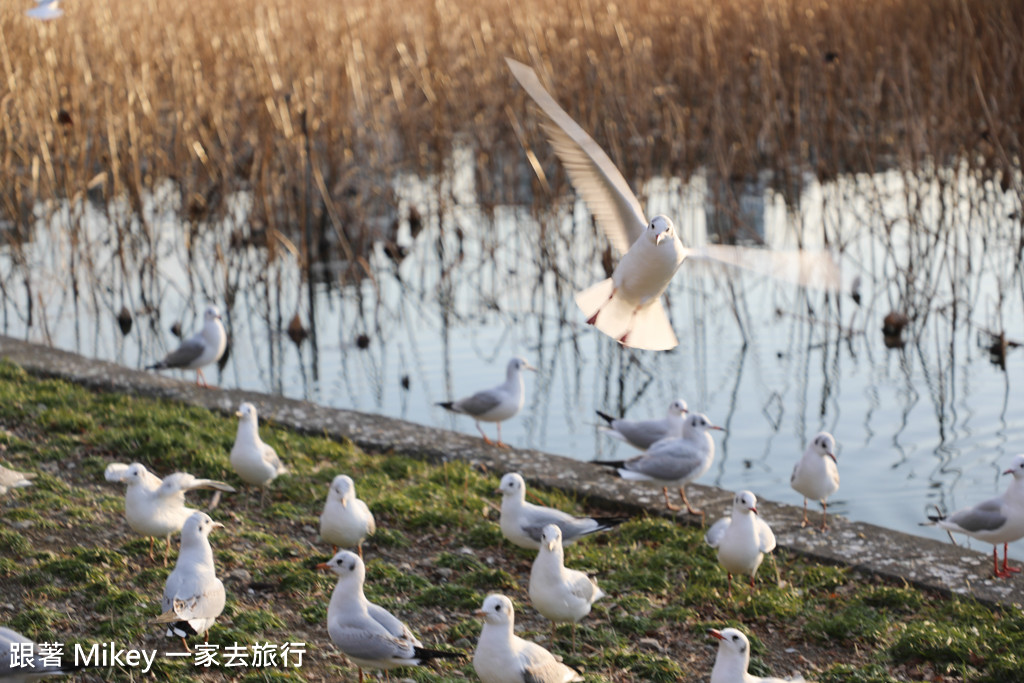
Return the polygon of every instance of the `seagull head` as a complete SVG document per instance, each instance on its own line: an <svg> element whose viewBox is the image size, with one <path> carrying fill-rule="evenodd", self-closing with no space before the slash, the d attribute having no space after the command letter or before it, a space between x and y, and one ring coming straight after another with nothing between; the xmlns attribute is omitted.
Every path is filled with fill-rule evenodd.
<svg viewBox="0 0 1024 683"><path fill-rule="evenodd" d="M711 423L707 416L701 413L690 413L684 425L690 430L699 432L711 430L726 431L721 427Z"/></svg>
<svg viewBox="0 0 1024 683"><path fill-rule="evenodd" d="M520 474L512 472L504 475L501 480L497 491L505 498L512 497L521 499L525 499L525 482Z"/></svg>
<svg viewBox="0 0 1024 683"><path fill-rule="evenodd" d="M144 483L149 473L145 466L137 462L131 464L124 472L121 479L129 486L138 485Z"/></svg>
<svg viewBox="0 0 1024 683"><path fill-rule="evenodd" d="M733 505L734 513L743 513L750 512L757 514L756 505L757 501L756 497L752 492L744 490L739 492L734 496Z"/></svg>
<svg viewBox="0 0 1024 683"><path fill-rule="evenodd" d="M182 528L182 537L201 537L206 538L215 528L224 528L224 525L215 521L207 514L200 511L196 511L186 520Z"/></svg>
<svg viewBox="0 0 1024 683"><path fill-rule="evenodd" d="M347 507L348 502L354 494L354 481L347 475L342 474L336 476L332 482L329 492L329 496L334 499L339 501L343 507Z"/></svg>
<svg viewBox="0 0 1024 683"><path fill-rule="evenodd" d="M204 314L204 320L208 322L221 319L221 315L219 310L216 306L210 305L205 309Z"/></svg>
<svg viewBox="0 0 1024 683"><path fill-rule="evenodd" d="M720 631L716 629L710 629L709 634L713 637L719 640L719 657L724 654L741 656L745 662L749 662L749 640L743 633L734 628L727 628ZM746 671L746 665L742 669Z"/></svg>
<svg viewBox="0 0 1024 683"><path fill-rule="evenodd" d="M680 416L688 413L688 405L685 400L678 398L669 405L669 416Z"/></svg>
<svg viewBox="0 0 1024 683"><path fill-rule="evenodd" d="M257 418L257 411L254 405L248 402L243 402L239 407L238 411L236 411L236 416L243 422L256 422Z"/></svg>
<svg viewBox="0 0 1024 683"><path fill-rule="evenodd" d="M511 600L505 596L500 594L491 594L485 599L481 608L473 613L480 617L488 624L500 625L501 624L514 624L514 612Z"/></svg>
<svg viewBox="0 0 1024 683"><path fill-rule="evenodd" d="M820 432L814 439L811 445L820 456L830 458L836 463L835 448L835 439L829 432Z"/></svg>
<svg viewBox="0 0 1024 683"><path fill-rule="evenodd" d="M654 217L648 225L647 230L648 239L652 240L657 247L665 240L671 241L674 236L674 226L672 221L667 216L659 215Z"/></svg>
<svg viewBox="0 0 1024 683"><path fill-rule="evenodd" d="M543 528L541 546L549 551L561 550L562 546L562 530L555 524L548 524Z"/></svg>
<svg viewBox="0 0 1024 683"><path fill-rule="evenodd" d="M346 579L354 577L361 583L365 577L365 566L363 562L356 554L345 550L341 550L326 562L315 565L318 570L334 572L341 579Z"/></svg>
<svg viewBox="0 0 1024 683"><path fill-rule="evenodd" d="M507 375L512 376L521 371L526 370L537 372L537 368L533 366L526 360L520 357L514 357L509 362L507 369Z"/></svg>
<svg viewBox="0 0 1024 683"><path fill-rule="evenodd" d="M1015 479L1020 479L1024 478L1024 454L1021 454L1014 457L1010 466L1003 474L1009 474L1013 475Z"/></svg>

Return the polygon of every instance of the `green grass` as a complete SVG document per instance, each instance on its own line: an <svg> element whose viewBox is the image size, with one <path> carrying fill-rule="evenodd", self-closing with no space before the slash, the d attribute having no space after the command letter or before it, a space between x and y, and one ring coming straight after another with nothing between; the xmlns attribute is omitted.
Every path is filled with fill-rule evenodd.
<svg viewBox="0 0 1024 683"><path fill-rule="evenodd" d="M554 630L530 608L526 590L532 553L511 546L500 536L493 507L497 479L456 461L440 467L411 457L362 453L351 445L262 425L262 433L288 463L292 473L274 483L266 506L232 474L227 458L236 426L233 418L174 403L93 392L65 382L32 378L8 363L0 362L0 448L6 465L39 474L35 486L10 493L0 503L0 620L39 641L140 643L175 650L154 623L167 573L158 541L156 564L148 560L149 541L131 533L123 519L123 489L102 479L107 463L140 461L160 475L181 469L234 484L239 493L224 496L212 516L226 526L211 536L218 569L229 593L226 610L209 634L211 644L306 642L307 648L303 669L198 670L187 661L161 661L155 668L155 681L222 680L223 674L244 681L354 680L354 670L331 644L324 622L335 576L314 569L332 553L317 537L318 518L329 481L339 472L348 472L377 517L378 531L365 545L368 597L402 616L428 646L472 649L481 626L472 613L489 592L506 592L515 602L517 632L557 652L592 681L666 681L707 679L716 648L706 629L739 626L751 637L754 674L784 676L800 669L809 678L825 682L879 683L899 680L1002 681L1019 678L1024 650L1024 619L1019 610L990 608L966 598L939 596L779 553L762 566L754 593L738 578L728 599L725 575L697 530L660 518L637 517L614 531L589 538L566 549L567 563L595 575L607 595L576 629L576 649L569 625ZM414 681L476 679L470 661L400 674ZM565 493L531 489L541 500L566 510L585 511L581 503ZM103 679L130 680L132 671L103 671ZM195 495L191 503L200 508L208 498Z"/></svg>

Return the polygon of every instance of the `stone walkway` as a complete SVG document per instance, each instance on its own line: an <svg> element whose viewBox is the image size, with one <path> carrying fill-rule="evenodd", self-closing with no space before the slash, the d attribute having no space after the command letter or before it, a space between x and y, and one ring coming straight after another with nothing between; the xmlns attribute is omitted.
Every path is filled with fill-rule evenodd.
<svg viewBox="0 0 1024 683"><path fill-rule="evenodd" d="M607 474L606 469L563 457L532 450L502 449L485 445L479 437L425 426L383 416L325 407L313 403L241 390L205 389L158 373L142 371L0 336L0 355L37 376L57 377L95 389L175 400L232 415L243 400L255 403L262 419L297 430L350 440L368 452L393 452L437 461L463 460L494 474L518 470L530 484L576 492L597 506L618 509L646 510L649 514L666 515L660 487L624 482ZM856 570L940 592L971 595L986 603L1024 605L1024 576L1019 574L1010 579L993 579L991 555L941 542L831 516L831 530L823 535L814 528L800 529L801 508L758 499L759 512L773 527L780 549L832 564L849 566ZM707 510L712 521L731 508L732 492L701 485L689 485L686 493L695 507ZM699 523L683 513L678 519L684 523Z"/></svg>

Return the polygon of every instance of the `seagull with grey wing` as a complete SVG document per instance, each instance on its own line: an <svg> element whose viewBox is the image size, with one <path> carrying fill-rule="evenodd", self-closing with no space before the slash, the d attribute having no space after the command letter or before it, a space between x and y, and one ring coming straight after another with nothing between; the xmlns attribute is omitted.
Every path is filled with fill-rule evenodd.
<svg viewBox="0 0 1024 683"><path fill-rule="evenodd" d="M205 309L203 327L160 361L145 369L164 369L171 368L196 370L196 383L208 388L202 368L219 360L223 355L227 347L227 334L223 326L219 309L211 305Z"/></svg>
<svg viewBox="0 0 1024 683"><path fill-rule="evenodd" d="M1008 566L1008 544L1024 537L1024 453L1014 457L1004 475L1010 474L1014 479L1001 495L971 507L961 509L947 516L939 514L929 516L929 521L921 525L936 525L946 530L954 543L952 533L961 533L993 545L994 575L999 578L1006 578L1020 572L1020 568ZM1001 569L998 562L998 544L1004 544L1004 558Z"/></svg>
<svg viewBox="0 0 1024 683"><path fill-rule="evenodd" d="M502 497L499 525L504 537L519 547L536 550L540 549L543 538L543 529L550 524L554 524L561 530L562 542L567 545L586 535L612 528L628 520L628 517L576 517L556 509L530 503L525 500L526 486L524 479L519 473L507 473L502 477L498 490Z"/></svg>
<svg viewBox="0 0 1024 683"><path fill-rule="evenodd" d="M167 579L161 605L163 612L153 623L168 624L167 637L179 637L188 652L187 637L201 635L208 639L208 631L224 608L226 600L225 590L222 582L216 575L212 548L208 536L215 528L223 528L223 524L213 521L205 512L194 512L182 527L181 546L176 565Z"/></svg>
<svg viewBox="0 0 1024 683"><path fill-rule="evenodd" d="M683 508L669 503L668 486L678 487L679 494L688 512L703 517L705 513L692 507L685 493L685 484L697 479L709 469L714 457L715 447L709 430L724 431L722 427L712 424L706 416L700 413L691 413L685 418L682 437L662 439L656 442L642 454L627 460L615 461L591 461L598 465L615 468L620 478L636 481L649 481L662 484L665 505L669 510L677 511Z"/></svg>
<svg viewBox="0 0 1024 683"><path fill-rule="evenodd" d="M153 560L153 538L166 537L165 566L170 549L170 535L182 529L185 522L197 511L185 505L185 493L198 489L212 489L218 492L235 492L234 488L220 481L198 478L188 473L178 472L161 479L140 463L125 464L112 462L105 470L105 480L113 482L122 482L127 484L125 499L125 516L130 527L139 534L151 537L150 559Z"/></svg>
<svg viewBox="0 0 1024 683"><path fill-rule="evenodd" d="M365 567L362 559L350 551L340 551L328 561L317 565L317 569L334 572L339 578L328 605L327 622L328 632L333 643L357 665L359 682L363 682L363 668L387 669L419 665L438 658L465 659L465 654L458 651L447 651L425 648L404 623L385 609L367 600L364 593Z"/></svg>
<svg viewBox="0 0 1024 683"><path fill-rule="evenodd" d="M623 418L615 418L601 411L596 411L599 416L608 424L599 428L607 435L643 450L648 448L656 442L664 438L675 438L682 437L685 418L688 408L686 401L682 399L676 399L669 405L666 416L660 419L638 420L630 420Z"/></svg>
<svg viewBox="0 0 1024 683"><path fill-rule="evenodd" d="M660 214L648 221L640 204L625 179L605 152L562 108L543 86L532 68L514 60L505 58L512 74L537 105L545 118L542 126L556 154L562 162L572 183L615 250L622 256L611 277L575 294L575 301L587 318L587 322L625 346L653 350L671 349L679 344L660 300L676 271L686 258L696 258L748 268L779 279L834 290L839 287L838 269L827 255L802 252L778 252L724 245L711 245L698 249L686 248L681 242L669 217Z"/></svg>
<svg viewBox="0 0 1024 683"><path fill-rule="evenodd" d="M525 389L522 370L537 371L524 359L516 357L508 362L505 382L492 388L480 391L468 397L456 401L437 403L448 411L469 415L474 418L478 430L487 444L493 444L503 448L508 446L501 441L501 423L515 416L523 407L525 400ZM480 421L497 422L497 443L491 442L480 425Z"/></svg>

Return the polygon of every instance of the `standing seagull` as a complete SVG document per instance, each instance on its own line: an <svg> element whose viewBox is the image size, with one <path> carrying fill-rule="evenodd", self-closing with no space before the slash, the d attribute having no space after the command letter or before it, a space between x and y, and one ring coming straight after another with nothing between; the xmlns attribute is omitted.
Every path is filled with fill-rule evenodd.
<svg viewBox="0 0 1024 683"><path fill-rule="evenodd" d="M327 562L317 565L317 569L331 571L339 577L328 606L327 625L331 641L358 666L360 683L363 681L363 668L389 669L406 666L416 666L436 658L465 658L463 652L443 651L425 648L402 621L383 608L368 601L364 594L365 567L363 561L351 551L340 551Z"/></svg>
<svg viewBox="0 0 1024 683"><path fill-rule="evenodd" d="M37 476L34 474L26 474L0 465L0 496L4 495L12 488L17 488L26 487L32 485L32 480Z"/></svg>
<svg viewBox="0 0 1024 683"><path fill-rule="evenodd" d="M820 501L823 507L823 514L821 528L822 533L827 530L827 498L838 490L840 481L835 453L835 438L827 432L821 432L812 441L806 449L801 459L795 466L791 476L791 487L804 496L802 528L808 524L807 509L808 498Z"/></svg>
<svg viewBox="0 0 1024 683"><path fill-rule="evenodd" d="M208 387L201 368L217 361L224 355L227 344L227 335L222 323L219 309L212 305L207 307L204 313L204 324L202 328L162 360L146 368L149 369L161 369L172 368L196 370L196 383Z"/></svg>
<svg viewBox="0 0 1024 683"><path fill-rule="evenodd" d="M565 665L547 650L539 645L514 635L514 614L512 602L505 595L491 594L485 599L481 609L475 612L484 622L473 659L473 666L482 683L568 683L584 680L577 672Z"/></svg>
<svg viewBox="0 0 1024 683"><path fill-rule="evenodd" d="M622 418L616 418L597 410L598 415L607 422L607 426L603 426L599 429L609 436L625 442L639 449L644 450L663 438L676 438L683 437L684 417L688 411L687 403L682 399L677 399L669 405L666 416L660 419L642 420L629 420Z"/></svg>
<svg viewBox="0 0 1024 683"><path fill-rule="evenodd" d="M729 594L731 595L731 582L734 572L750 575L750 587L754 589L754 578L765 554L772 551L776 546L776 539L770 527L757 515L756 498L750 491L741 491L734 496L731 517L725 517L714 524L705 535L706 542L712 547L718 549L717 557L720 563L727 572Z"/></svg>
<svg viewBox="0 0 1024 683"><path fill-rule="evenodd" d="M179 636L188 652L187 636L204 635L208 641L208 630L224 609L226 598L223 583L216 576L213 552L207 536L216 528L223 528L223 524L214 521L204 512L196 512L186 521L182 531L180 552L175 566L167 580L161 605L163 612L154 622L170 624L166 633L167 637Z"/></svg>
<svg viewBox="0 0 1024 683"><path fill-rule="evenodd" d="M803 677L798 675L794 678L786 679L771 677L757 677L748 673L750 653L750 644L748 638L736 628L727 628L722 630L710 629L709 634L720 641L714 666L711 674L710 683L787 683L804 683Z"/></svg>
<svg viewBox="0 0 1024 683"><path fill-rule="evenodd" d="M542 125L550 143L566 169L572 183L616 251L622 255L611 277L576 294L574 299L589 323L626 346L654 350L670 349L679 344L659 299L676 271L687 257L697 257L750 268L777 278L834 289L839 287L838 270L826 254L809 255L799 252L784 254L740 247L717 245L695 250L683 247L668 216L659 215L648 221L639 202L622 175L604 151L561 107L547 91L529 66L507 58L507 63L513 75L547 118Z"/></svg>
<svg viewBox="0 0 1024 683"><path fill-rule="evenodd" d="M525 501L526 488L525 481L519 473L507 473L502 478L497 492L502 495L499 524L503 535L512 543L523 548L537 550L541 547L542 535L545 526L552 524L559 526L565 544L571 543L583 536L614 527L629 519L626 517L587 518L575 517L557 509L533 504Z"/></svg>
<svg viewBox="0 0 1024 683"><path fill-rule="evenodd" d="M37 6L25 11L25 14L30 17L41 20L51 20L63 16L63 11L59 6L59 0L37 0Z"/></svg>
<svg viewBox="0 0 1024 683"><path fill-rule="evenodd" d="M936 515L928 517L931 521L923 525L937 525L947 530L952 541L952 532L962 533L993 545L994 576L1005 579L1015 573L1020 572L1020 568L1009 567L1007 563L1008 543L1024 537L1024 454L1014 456L1009 468L1003 474L1013 475L1013 480L1002 495L971 507L959 510L948 516ZM998 546L1001 542L1004 546L1004 558L1001 570L998 563Z"/></svg>
<svg viewBox="0 0 1024 683"><path fill-rule="evenodd" d="M323 511L320 517L320 536L324 541L332 544L336 553L339 546L346 548L357 547L362 559L362 543L365 538L375 532L375 520L366 503L356 497L354 482L349 476L342 474L335 477L330 487Z"/></svg>
<svg viewBox="0 0 1024 683"><path fill-rule="evenodd" d="M258 432L258 415L254 404L243 402L236 413L239 420L236 438L230 453L230 464L242 480L249 484L261 486L261 505L265 502L266 492L272 481L279 475L287 473L287 469L272 447L262 441Z"/></svg>
<svg viewBox="0 0 1024 683"><path fill-rule="evenodd" d="M521 373L524 370L537 370L524 359L517 357L511 359L508 364L505 382L493 388L480 391L468 397L451 402L444 402L436 404L450 411L468 415L474 418L478 430L487 444L492 444L480 425L480 421L497 422L497 447L508 447L501 441L501 423L515 416L523 407L525 399L525 390L523 377Z"/></svg>
<svg viewBox="0 0 1024 683"><path fill-rule="evenodd" d="M534 608L552 623L552 630L557 623L571 623L573 627L573 647L575 651L576 623L590 613L593 603L606 595L598 586L595 580L578 570L566 568L564 564L564 553L561 530L554 524L548 524L543 529L541 546L532 566L528 588L529 597Z"/></svg>
<svg viewBox="0 0 1024 683"><path fill-rule="evenodd" d="M197 489L212 489L223 492L235 492L234 488L220 481L196 478L191 474L180 472L169 475L163 479L150 472L140 463L125 464L112 462L105 470L105 480L115 482L123 482L127 484L125 499L125 516L130 527L138 533L151 538L150 559L153 560L153 537L165 537L166 541L164 564L166 565L170 547L170 536L182 529L186 521L197 511L185 506L185 492Z"/></svg>
<svg viewBox="0 0 1024 683"><path fill-rule="evenodd" d="M685 484L697 479L709 469L714 457L714 442L708 430L725 431L722 427L713 424L702 413L692 413L685 418L682 438L666 438L654 443L645 453L625 461L591 461L598 465L616 468L619 476L625 480L650 481L662 484L665 504L669 510L677 511L683 508L669 503L668 485L676 486L686 509L689 513L704 517L704 513L692 507L685 493Z"/></svg>

